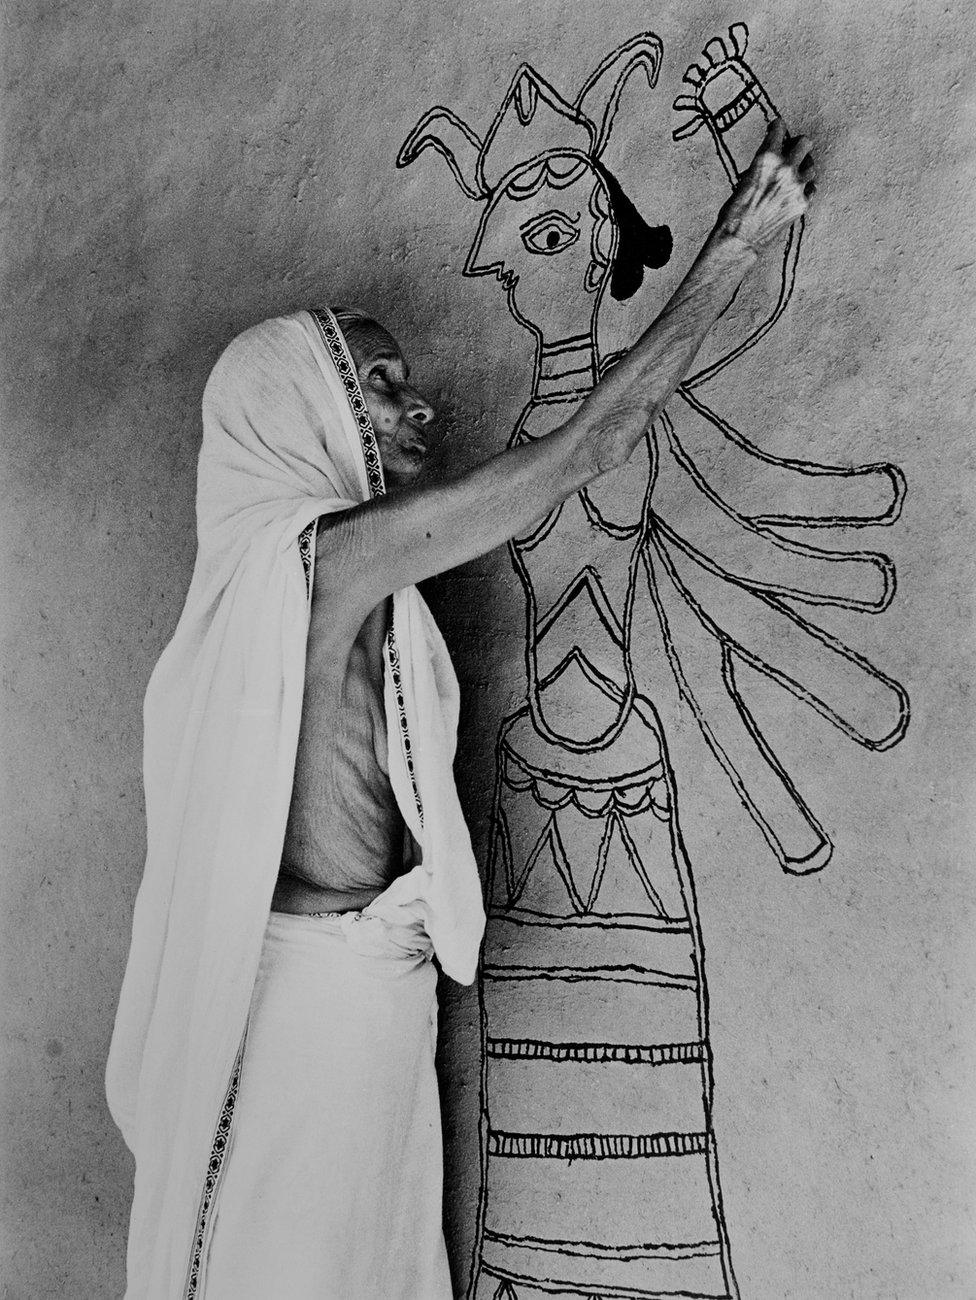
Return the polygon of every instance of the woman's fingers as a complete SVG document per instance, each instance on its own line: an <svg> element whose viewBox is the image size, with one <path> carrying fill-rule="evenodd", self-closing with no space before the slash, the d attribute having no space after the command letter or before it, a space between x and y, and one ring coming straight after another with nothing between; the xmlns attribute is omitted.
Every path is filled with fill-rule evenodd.
<svg viewBox="0 0 976 1300"><path fill-rule="evenodd" d="M777 118L770 122L760 151L771 150L781 152L787 136L785 124L781 118Z"/></svg>
<svg viewBox="0 0 976 1300"><path fill-rule="evenodd" d="M746 175L757 176L762 167L763 161L770 154L782 156L784 143L788 138L784 122L779 118L775 118L768 123L765 135L754 156Z"/></svg>
<svg viewBox="0 0 976 1300"><path fill-rule="evenodd" d="M760 234L753 236L759 244L768 242L769 231L780 228L774 212L788 210L789 219L793 220L803 212L806 203L816 191L814 180L817 173L810 138L804 135L790 136L782 119L776 118L768 123L765 136L747 172L741 178L736 193L742 202L758 205L756 213L766 204L770 208L759 222Z"/></svg>
<svg viewBox="0 0 976 1300"><path fill-rule="evenodd" d="M773 152L780 154L787 136L786 129L782 119L777 118L768 123L765 135L756 152L752 161L751 167L756 167L762 157L768 153Z"/></svg>
<svg viewBox="0 0 976 1300"><path fill-rule="evenodd" d="M784 160L788 165L798 168L807 160L811 153L812 143L808 137L802 135L790 141L788 147L784 151Z"/></svg>
<svg viewBox="0 0 976 1300"><path fill-rule="evenodd" d="M769 153L778 154L784 164L794 169L801 181L810 182L815 174L815 165L812 153L812 143L808 136L802 135L792 137L788 134L785 124L781 118L775 118L768 124L765 137L757 153L755 163L763 155Z"/></svg>

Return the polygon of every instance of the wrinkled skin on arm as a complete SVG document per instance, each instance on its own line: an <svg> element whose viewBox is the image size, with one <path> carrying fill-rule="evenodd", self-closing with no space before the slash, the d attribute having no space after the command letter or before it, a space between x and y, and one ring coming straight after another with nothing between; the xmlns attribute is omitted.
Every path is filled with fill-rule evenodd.
<svg viewBox="0 0 976 1300"><path fill-rule="evenodd" d="M386 331L371 322L351 328L348 340L377 436L390 494L323 522L319 544L327 547L332 561L316 570L316 595L325 594L332 611L354 633L369 612L394 591L465 562L525 532L575 492L600 475L624 464L689 370L703 340L752 266L782 231L805 212L815 188L810 143L804 136L790 140L781 121L773 122L750 167L720 211L714 229L672 298L643 335L561 426L543 438L507 449L446 484L419 485L433 410L409 383L409 372L398 347Z"/></svg>

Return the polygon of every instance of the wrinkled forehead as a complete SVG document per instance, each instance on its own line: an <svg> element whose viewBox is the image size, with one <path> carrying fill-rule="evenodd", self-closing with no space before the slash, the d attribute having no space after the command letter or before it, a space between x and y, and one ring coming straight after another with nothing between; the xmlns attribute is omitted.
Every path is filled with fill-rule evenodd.
<svg viewBox="0 0 976 1300"><path fill-rule="evenodd" d="M374 320L363 319L348 323L342 330L354 362L358 370L362 370L380 359L389 359L403 363L404 359L399 344L387 329Z"/></svg>

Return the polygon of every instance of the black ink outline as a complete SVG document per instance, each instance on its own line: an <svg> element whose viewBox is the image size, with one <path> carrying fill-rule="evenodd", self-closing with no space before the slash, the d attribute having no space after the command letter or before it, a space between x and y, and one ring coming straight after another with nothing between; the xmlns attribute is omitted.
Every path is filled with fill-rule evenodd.
<svg viewBox="0 0 976 1300"><path fill-rule="evenodd" d="M479 1206L467 1296L473 1300L482 1273L499 1281L493 1300L518 1300L518 1285L593 1297L699 1296L698 1291L659 1291L526 1276L483 1259L484 1242L529 1246L562 1256L566 1266L579 1254L617 1260L640 1249L528 1236L486 1228L489 1160L520 1157L584 1159L583 1150L609 1152L615 1142L653 1145L655 1135L499 1133L491 1125L488 1062L499 1058L584 1064L597 1089L601 1070L641 1066L657 1069L698 1067L704 1120L698 1153L705 1155L716 1239L703 1245L720 1258L726 1296L736 1300L712 1123L713 1080L703 946L692 874L680 827L676 776L657 708L637 684L634 609L653 610L668 670L692 718L783 870L796 874L819 870L830 860L832 842L760 727L736 671L743 663L809 706L863 748L880 751L899 743L909 722L909 700L898 683L797 609L825 606L863 614L880 614L897 593L893 564L880 552L817 546L794 537L793 530L888 526L898 520L906 491L902 470L888 463L842 466L771 455L744 436L705 397L706 388L773 330L792 298L805 226L802 218L785 235L776 301L743 338L688 378L645 440L646 466L632 462L632 474L647 474L641 507L627 519L612 518L596 485L564 503L508 549L525 597L526 702L499 723L488 853L489 922L531 927L539 934L538 964L485 962L479 983L482 1042ZM409 166L428 147L442 154L465 194L485 204L461 273L495 276L505 290L510 313L535 339L531 395L508 444L534 440L572 409L621 354L600 358L597 320L620 249L619 220L599 160L613 129L623 87L638 67L655 87L663 54L660 38L645 31L609 53L570 101L529 65L519 67L484 137L439 105L422 117L399 151L397 167ZM488 1003L498 985L562 986L598 980L669 985L695 992L698 1037L685 1043L562 1042L492 1033ZM499 205L574 183L590 171L591 256L575 331L552 339L517 306L519 275L500 260L479 260L488 225ZM688 67L674 109L690 115L672 133L680 141L705 127L728 179L734 186L746 164L735 148L736 126L756 112L767 122L780 114L745 58L750 33L736 22ZM685 444L676 418L692 411L727 449L786 480L835 480L838 508L743 514L728 503ZM872 685L892 713L882 724L860 725L805 680L801 666L776 664L736 632L709 591L739 601L764 626L789 626L809 654ZM546 958L545 933L571 929L608 938L623 931L685 933L691 941L694 976L682 976L609 958L567 966ZM712 554L668 517L665 484L682 482L736 538L742 563ZM670 917L629 826L649 835L649 812L665 829L684 914ZM647 912L600 912L601 876L614 835L647 899ZM548 715L545 700L570 672L610 716L585 735ZM584 886L560 825L570 815L603 822L594 874ZM601 563L587 560L586 529L617 541L626 591L621 603L611 599ZM863 479L880 484L887 499L877 508L843 508L841 490ZM803 841L749 780L762 769L806 835ZM563 900L526 906L526 890L542 864ZM570 640L542 666L538 652L548 635L571 626ZM710 657L691 674L685 641L690 634ZM722 715L701 694L702 679L728 704ZM510 821L524 809L524 835L516 841ZM777 556L776 579L755 560ZM644 764L635 760L634 736L643 736ZM572 527L581 540L575 551L562 534ZM850 580L854 574L872 577L874 591ZM609 223L610 254L603 253L602 223Z"/></svg>

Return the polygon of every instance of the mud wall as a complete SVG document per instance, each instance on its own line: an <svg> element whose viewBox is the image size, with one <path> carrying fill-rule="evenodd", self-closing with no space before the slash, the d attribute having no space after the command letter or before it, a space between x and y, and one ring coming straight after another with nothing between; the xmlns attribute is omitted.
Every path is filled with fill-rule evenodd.
<svg viewBox="0 0 976 1300"><path fill-rule="evenodd" d="M720 12L705 4L441 4L160 6L140 1L83 14L68 4L11 7L4 20L3 608L4 1296L120 1295L131 1163L104 1107L101 1078L142 856L141 699L149 672L177 619L194 553L192 499L201 386L222 345L248 323L313 302L359 303L387 321L445 415L440 467L455 470L501 448L517 427L534 437L575 404L603 361L652 318L681 276L772 107L815 138L823 182L811 217L750 280L696 366L697 378L626 472L574 504L516 567L502 550L430 585L465 690L458 778L495 910L480 988L444 987L441 1062L448 1145L446 1214L459 1294L538 1296L526 1278L645 1294L663 1289L769 1298L971 1295L971 1048L962 1009L971 1005L971 565L965 531L972 486L970 320L973 99L965 12L953 6L755 4ZM610 284L628 220L641 283L618 301ZM515 293L469 265L518 273ZM526 622L526 596L557 616ZM453 112L412 136L433 105Z"/></svg>

